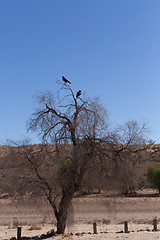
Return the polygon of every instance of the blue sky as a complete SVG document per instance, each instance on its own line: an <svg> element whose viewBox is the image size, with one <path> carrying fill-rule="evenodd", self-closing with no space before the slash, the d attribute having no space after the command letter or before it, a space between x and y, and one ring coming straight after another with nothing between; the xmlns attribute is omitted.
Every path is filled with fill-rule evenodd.
<svg viewBox="0 0 160 240"><path fill-rule="evenodd" d="M85 92L90 96L99 96L107 109L110 117L110 122L112 126L116 126L130 120L146 121L151 131L149 137L156 141L156 143L160 143L160 109L159 109L160 97L160 0L153 0L54 0L0 0L0 110L1 114L0 125L0 143L4 143L7 138L18 139L29 135L33 140L33 142L37 140L34 134L26 134L26 122L34 110L34 104L33 95L46 90L50 90L54 92L57 89L56 82L63 74L72 82L72 86L75 92L80 89Z"/></svg>

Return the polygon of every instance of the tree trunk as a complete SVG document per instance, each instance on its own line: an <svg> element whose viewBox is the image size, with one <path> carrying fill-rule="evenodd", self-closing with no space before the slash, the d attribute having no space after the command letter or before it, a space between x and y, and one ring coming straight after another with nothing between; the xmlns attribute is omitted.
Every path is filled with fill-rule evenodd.
<svg viewBox="0 0 160 240"><path fill-rule="evenodd" d="M64 233L66 226L66 220L67 220L66 216L62 215L58 217L57 220L57 234L64 234Z"/></svg>
<svg viewBox="0 0 160 240"><path fill-rule="evenodd" d="M74 193L72 190L72 192L68 191L64 191L59 205L59 209L56 219L57 217L57 234L64 234L64 233L66 226L67 217L69 209Z"/></svg>

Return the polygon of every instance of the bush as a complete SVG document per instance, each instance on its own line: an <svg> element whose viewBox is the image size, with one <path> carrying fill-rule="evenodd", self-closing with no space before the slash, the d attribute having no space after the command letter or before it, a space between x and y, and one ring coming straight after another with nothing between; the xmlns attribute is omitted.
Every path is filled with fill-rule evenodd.
<svg viewBox="0 0 160 240"><path fill-rule="evenodd" d="M160 168L150 167L148 167L147 170L147 178L150 183L152 188L157 189L159 190L159 194L160 192Z"/></svg>

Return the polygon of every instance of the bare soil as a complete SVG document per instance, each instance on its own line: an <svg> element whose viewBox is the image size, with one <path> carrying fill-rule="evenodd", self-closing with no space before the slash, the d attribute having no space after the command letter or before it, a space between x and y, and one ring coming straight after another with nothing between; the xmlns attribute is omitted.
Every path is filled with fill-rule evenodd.
<svg viewBox="0 0 160 240"><path fill-rule="evenodd" d="M73 207L70 211L68 222L65 235L61 236L55 236L48 239L54 239L58 240L65 239L71 239L75 240L80 239L84 240L95 239L101 240L106 239L117 239L121 240L128 239L136 239L140 240L143 239L147 240L160 238L160 231L153 232L153 220L155 216L160 223L160 196L155 192L147 190L139 193L137 196L129 197L121 197L101 195L93 195L73 198ZM38 202L34 204L19 203L15 202L10 199L0 199L0 240L9 239L12 237L16 237L17 226L22 226L22 236L31 236L29 237L39 236L46 233L52 229L56 229L55 224L55 220L51 207L45 202ZM129 233L124 233L124 221L128 221ZM93 222L96 222L97 226L97 234L93 234Z"/></svg>

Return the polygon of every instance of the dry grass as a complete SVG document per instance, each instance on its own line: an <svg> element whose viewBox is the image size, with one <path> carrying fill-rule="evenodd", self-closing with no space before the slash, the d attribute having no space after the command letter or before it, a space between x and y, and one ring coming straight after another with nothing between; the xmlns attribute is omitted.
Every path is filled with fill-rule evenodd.
<svg viewBox="0 0 160 240"><path fill-rule="evenodd" d="M30 226L29 230L31 231L36 230L41 230L42 228L39 224L35 224L34 223Z"/></svg>

